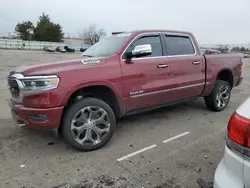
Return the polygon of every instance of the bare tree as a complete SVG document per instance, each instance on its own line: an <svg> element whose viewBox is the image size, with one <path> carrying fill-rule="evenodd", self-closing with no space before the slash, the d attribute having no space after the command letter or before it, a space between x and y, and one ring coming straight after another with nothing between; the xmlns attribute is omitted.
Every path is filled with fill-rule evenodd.
<svg viewBox="0 0 250 188"><path fill-rule="evenodd" d="M102 29L98 29L95 24L91 24L88 28L84 29L80 35L81 39L82 37L84 41L86 44L94 45L93 44L97 43L100 39L106 35L106 32Z"/></svg>

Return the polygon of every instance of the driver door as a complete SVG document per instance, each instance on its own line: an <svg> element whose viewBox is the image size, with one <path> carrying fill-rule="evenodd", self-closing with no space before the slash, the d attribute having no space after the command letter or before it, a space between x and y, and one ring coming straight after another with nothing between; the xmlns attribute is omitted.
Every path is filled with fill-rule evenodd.
<svg viewBox="0 0 250 188"><path fill-rule="evenodd" d="M151 45L152 53L148 55L137 57L133 57L130 59L126 59L126 55L122 55L121 60L121 67L123 79L123 86L122 84L123 92L123 98L125 99L127 106L127 111L129 112L140 109L156 106L171 100L171 93L167 94L161 91L163 91L168 88L168 77L170 77L170 73L169 60L163 56L162 40L159 34L153 34L149 35L145 35L137 37L127 48L123 54L130 53L134 50L136 46L141 47L138 45Z"/></svg>

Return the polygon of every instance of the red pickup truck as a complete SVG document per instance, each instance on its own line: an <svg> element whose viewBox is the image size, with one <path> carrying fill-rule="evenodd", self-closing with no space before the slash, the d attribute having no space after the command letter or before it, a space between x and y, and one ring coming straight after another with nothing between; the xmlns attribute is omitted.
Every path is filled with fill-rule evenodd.
<svg viewBox="0 0 250 188"><path fill-rule="evenodd" d="M192 33L162 30L146 30L120 33L105 38L85 51L80 58L43 64L20 67L8 76L8 84L11 95L10 105L13 117L19 123L35 129L52 129L61 131L66 141L75 148L81 150L94 150L102 147L111 139L116 127L116 119L130 114L200 97L204 97L208 109L215 111L221 111L228 105L232 88L241 84L242 60L240 55L202 55L196 40Z"/></svg>

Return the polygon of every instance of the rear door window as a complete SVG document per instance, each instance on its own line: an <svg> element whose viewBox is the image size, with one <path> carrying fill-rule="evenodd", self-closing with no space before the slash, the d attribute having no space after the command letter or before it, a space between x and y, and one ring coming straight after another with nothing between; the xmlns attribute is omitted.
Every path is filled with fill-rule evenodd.
<svg viewBox="0 0 250 188"><path fill-rule="evenodd" d="M195 54L195 50L193 44L191 40L188 36L179 36L165 35L164 39L166 44L167 51L167 55L170 56L187 55L193 55Z"/></svg>

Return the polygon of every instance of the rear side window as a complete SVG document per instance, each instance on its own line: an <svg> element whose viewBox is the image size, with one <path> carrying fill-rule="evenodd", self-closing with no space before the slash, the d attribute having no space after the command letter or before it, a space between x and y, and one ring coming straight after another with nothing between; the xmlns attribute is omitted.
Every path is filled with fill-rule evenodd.
<svg viewBox="0 0 250 188"><path fill-rule="evenodd" d="M155 36L144 36L138 39L131 44L126 51L127 52L132 52L132 50L136 47L134 46L141 45L150 44L152 48L152 54L148 55L149 56L145 56L142 58L149 57L155 57L162 56L162 47L160 37L159 35Z"/></svg>
<svg viewBox="0 0 250 188"><path fill-rule="evenodd" d="M194 47L190 38L185 36L171 36L167 35L163 38L165 38L165 40L167 51L167 55L193 55L195 52Z"/></svg>

